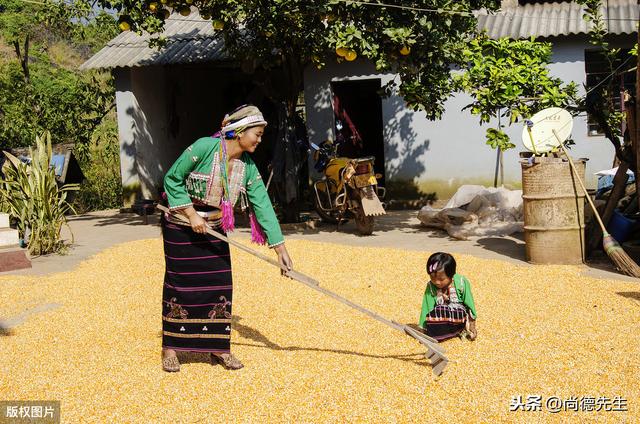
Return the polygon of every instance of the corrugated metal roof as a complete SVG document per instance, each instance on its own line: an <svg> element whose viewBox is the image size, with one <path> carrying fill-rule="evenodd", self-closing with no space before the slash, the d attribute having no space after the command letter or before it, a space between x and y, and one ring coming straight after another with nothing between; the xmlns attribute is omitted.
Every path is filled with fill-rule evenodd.
<svg viewBox="0 0 640 424"><path fill-rule="evenodd" d="M224 51L222 38L215 32L209 20L202 19L195 8L187 18L175 13L166 21L164 35L170 41L162 50L153 49L148 46L150 36L146 34L141 36L133 32L123 32L113 39L101 50L82 65L79 69L127 67L187 63L199 63L219 61L230 59ZM517 39L535 37L547 37L586 33L590 30L588 23L582 19L584 7L574 2L529 4L506 10L496 14L488 15L477 12L478 28L486 30L491 38L509 37ZM640 8L635 0L610 0L603 2L602 11L604 18L608 20L609 32L613 34L631 34L636 32Z"/></svg>
<svg viewBox="0 0 640 424"><path fill-rule="evenodd" d="M80 66L81 69L127 67L184 63L198 63L220 61L229 59L223 49L223 42L221 36L213 29L211 21L202 19L194 7L191 15L184 17L178 14L173 14L166 20L164 35L168 40L166 46L160 50L147 46L150 39L150 34L139 35L131 31L123 32L110 41L105 47Z"/></svg>
<svg viewBox="0 0 640 424"><path fill-rule="evenodd" d="M580 5L575 2L559 2L557 3L536 3L503 10L499 13L492 15L485 15L478 13L478 27L487 31L488 35L492 38L510 37L516 39L528 38L532 36L543 38L557 36L588 33L590 26L583 18L584 6ZM607 22L609 32L613 34L631 34L636 33L640 8L635 0L610 0L602 2L601 11L604 18Z"/></svg>

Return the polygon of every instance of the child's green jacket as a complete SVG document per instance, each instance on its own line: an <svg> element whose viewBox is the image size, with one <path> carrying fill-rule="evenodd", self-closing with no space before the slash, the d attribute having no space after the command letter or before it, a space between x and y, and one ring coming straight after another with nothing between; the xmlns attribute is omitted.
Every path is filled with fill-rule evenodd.
<svg viewBox="0 0 640 424"><path fill-rule="evenodd" d="M471 290L470 283L467 278L459 274L455 274L453 278L453 283L459 300L468 308L473 319L477 318L473 296ZM437 289L433 283L429 282L426 287L423 299L419 322L419 326L423 327L427 316L436 306L437 294Z"/></svg>

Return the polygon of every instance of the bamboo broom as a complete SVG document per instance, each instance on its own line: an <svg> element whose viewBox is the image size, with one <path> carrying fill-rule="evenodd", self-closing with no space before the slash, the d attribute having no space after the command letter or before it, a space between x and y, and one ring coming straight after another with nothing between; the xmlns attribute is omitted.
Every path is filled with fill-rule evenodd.
<svg viewBox="0 0 640 424"><path fill-rule="evenodd" d="M553 133L558 141L563 152L567 157L571 168L575 176L584 192L588 202L592 209L595 217L601 228L603 233L603 247L606 253L611 259L616 267L622 272L632 277L640 278L640 268L628 255L614 238L608 233L602 220L583 182L575 168L573 161L557 133L553 128Z"/></svg>

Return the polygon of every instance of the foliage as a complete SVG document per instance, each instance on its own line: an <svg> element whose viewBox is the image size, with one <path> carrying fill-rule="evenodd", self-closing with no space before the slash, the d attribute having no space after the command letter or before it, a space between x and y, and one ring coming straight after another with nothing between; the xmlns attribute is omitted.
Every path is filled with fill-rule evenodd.
<svg viewBox="0 0 640 424"><path fill-rule="evenodd" d="M91 139L92 133L102 120L105 114L113 107L114 95L113 86L108 80L100 79L98 75L85 75L62 68L56 68L47 63L37 63L31 66L30 81L25 83L19 64L13 62L0 65L0 145L3 149L28 145L34 135L48 128L54 137L61 142L88 143Z"/></svg>
<svg viewBox="0 0 640 424"><path fill-rule="evenodd" d="M223 33L226 46L236 59L245 62L245 70L262 68L282 70L287 84L283 84L285 99L295 100L301 90L304 67L310 63L322 68L330 59L340 62L353 60L358 56L365 57L375 64L378 71L394 71L400 74L400 81L393 81L387 89L397 88L410 107L424 110L430 118L438 118L443 111L443 102L449 97L451 90L450 65L461 63L465 40L474 34L477 22L471 11L481 8L496 10L501 2L493 0L462 1L438 0L409 0L401 2L401 7L390 7L375 3L340 1L275 0L267 2L260 0L206 0L182 1L168 0L166 8L189 14L188 3L197 7L203 17L212 19L212 24ZM143 2L128 0L98 0L102 5L119 11L122 28L157 33L162 30L166 14L165 7L157 2ZM435 9L455 10L462 14L435 13ZM414 11L412 7L434 11Z"/></svg>
<svg viewBox="0 0 640 424"><path fill-rule="evenodd" d="M62 225L66 223L65 214L74 210L66 200L69 191L77 190L78 186L74 184L69 184L59 187L55 177L55 171L50 165L52 155L51 144L51 135L46 131L42 136L36 138L35 149L30 149L31 164L25 164L15 157L7 153L8 165L4 169L5 179L0 182L0 195L1 203L7 213L17 219L20 234L23 238L28 228L30 230L28 247L31 254L38 255L63 251L66 247L60 237Z"/></svg>
<svg viewBox="0 0 640 424"><path fill-rule="evenodd" d="M577 88L574 82L562 87L562 80L550 76L548 66L551 55L551 44L530 40L490 39L486 35L478 37L470 42L463 53L468 66L455 77L456 87L469 93L474 101L464 109L470 108L472 114L480 116L480 124L489 123L491 119L499 116L507 118L508 123L512 124L520 119L529 117L535 112L547 107L568 105L575 101ZM503 130L504 124L496 128L488 128L487 133L487 143L493 148L508 149L515 146Z"/></svg>
<svg viewBox="0 0 640 424"><path fill-rule="evenodd" d="M601 12L602 0L578 0L578 3L585 5L585 14L583 18L592 25L589 34L589 40L591 44L599 48L608 65L609 76L600 84L592 88L592 92L578 103L579 108L588 112L595 120L606 137L613 144L618 158L628 163L631 169L635 171L636 165L635 154L631 148L622 142L621 124L624 119L624 115L616 109L613 99L615 91L619 91L616 81L618 76L627 71L634 66L634 62L626 64L620 60L620 49L611 47L608 41L608 35L607 24ZM638 45L636 44L631 52L632 57L638 55ZM634 98L636 93L630 93Z"/></svg>
<svg viewBox="0 0 640 424"><path fill-rule="evenodd" d="M28 35L35 44L47 45L57 40L65 40L71 42L75 45L94 52L105 44L117 34L114 18L108 13L104 11L96 11L93 7L93 1L81 0L30 2L26 2L22 0L0 0L0 36L11 44L15 42L22 43Z"/></svg>
<svg viewBox="0 0 640 424"><path fill-rule="evenodd" d="M115 103L113 85L109 75L96 72L80 73L76 68L90 53L103 45L115 32L114 18L103 12L96 14L87 1L51 2L36 4L15 0L0 0L0 47L7 43L14 51L14 58L0 63L0 147L7 148L27 145L40 133L46 129L60 142L87 143L91 140L92 133Z"/></svg>
<svg viewBox="0 0 640 424"><path fill-rule="evenodd" d="M304 69L311 64L321 68L331 61L342 62L355 60L359 56L368 59L379 72L396 72L401 78L390 81L384 88L387 93L398 92L410 108L424 111L431 120L440 117L452 89L450 65L460 63L465 40L475 34L477 21L472 11L481 8L496 10L500 2L496 0L403 0L394 7L377 2L365 2L345 0L171 0L163 1L97 0L101 5L118 11L120 29L156 34L154 45L172 41L159 36L171 11L189 16L194 6L205 19L211 19L213 28L221 33L227 50L245 73L254 75L254 81L278 108L278 133L274 149L274 158L289 158L275 160L273 180L279 202L283 207L286 221L296 221L300 191L297 181L302 179L300 173L306 155L297 151L294 121L296 102L303 88ZM461 12L452 14L442 10Z"/></svg>
<svg viewBox="0 0 640 424"><path fill-rule="evenodd" d="M86 180L80 185L80 189L74 200L73 204L78 213L82 213L93 210L101 210L121 207L123 199L123 190L121 181L119 157L120 153L117 135L117 125L114 119L109 119L97 129L92 142L88 145L83 145L81 150L77 148L75 152L78 158Z"/></svg>

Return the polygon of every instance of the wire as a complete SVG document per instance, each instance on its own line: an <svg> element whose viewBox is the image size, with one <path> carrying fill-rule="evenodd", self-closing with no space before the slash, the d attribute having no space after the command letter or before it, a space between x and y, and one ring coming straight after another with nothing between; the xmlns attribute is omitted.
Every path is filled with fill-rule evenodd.
<svg viewBox="0 0 640 424"><path fill-rule="evenodd" d="M43 5L47 6L51 5L51 3L47 3L33 0L19 0L23 2L23 3L27 3L39 5Z"/></svg>
<svg viewBox="0 0 640 424"><path fill-rule="evenodd" d="M484 11L471 12L450 10L439 8L421 8L409 6L398 5L383 3L373 3L365 1L347 0L331 0L330 3L345 3L361 5L395 8L420 12L427 12L457 15L464 16L499 16L512 19L515 18L531 18L549 21L555 20L566 21L582 21L583 17L577 18L545 17L530 15L523 15L512 13L502 12L498 14L494 14ZM635 22L639 19L629 18L609 18L607 15L607 20L616 21L630 21Z"/></svg>
<svg viewBox="0 0 640 424"><path fill-rule="evenodd" d="M372 3L367 1L345 0L331 0L328 4L345 3L360 5L394 8L419 12L424 12L446 14L470 17L475 16L498 16L511 19L518 18L528 18L537 19L543 21L583 21L582 17L578 18L546 17L531 15L522 15L514 13L502 13L494 14L484 11L478 11L472 12L451 10L439 8L421 8L410 6L397 5L384 3ZM635 22L639 19L633 18L612 18L607 15L607 21L626 21ZM18 0L27 3L41 5L50 5L54 2L45 2L34 0ZM194 19L180 19L181 21L192 22L202 22L202 20Z"/></svg>
<svg viewBox="0 0 640 424"><path fill-rule="evenodd" d="M410 6L395 5L391 4L379 3L372 3L364 1L338 0L332 0L328 3L348 3L352 4L385 7L402 9L414 11L427 12L433 12L447 14L455 14L463 16L473 16L472 12L448 10L440 8L435 9L429 8L418 8Z"/></svg>
<svg viewBox="0 0 640 424"><path fill-rule="evenodd" d="M617 74L618 71L631 60L634 56L629 55L626 60L613 71L599 82L598 84L588 90L585 94L585 96L591 93L592 92L609 79Z"/></svg>

